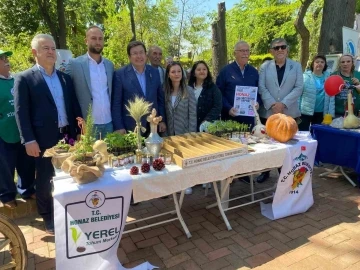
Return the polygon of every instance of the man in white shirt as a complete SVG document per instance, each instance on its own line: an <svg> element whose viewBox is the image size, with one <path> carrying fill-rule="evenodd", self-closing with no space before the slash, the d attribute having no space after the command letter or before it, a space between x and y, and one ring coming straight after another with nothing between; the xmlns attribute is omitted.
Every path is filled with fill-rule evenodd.
<svg viewBox="0 0 360 270"><path fill-rule="evenodd" d="M111 113L111 105L112 83L114 68L113 63L101 55L104 45L104 36L102 30L97 26L90 26L86 31L86 36L85 41L88 49L87 53L74 59L70 59L69 63L66 67L65 72L70 75L73 80L75 91L84 117L86 120L89 105L92 105L92 113L94 120L94 126L96 130L96 135L97 139L105 137L107 133L111 133L113 131L113 127Z"/></svg>
<svg viewBox="0 0 360 270"><path fill-rule="evenodd" d="M148 52L148 58L152 67L156 68L159 72L161 83L162 84L163 84L165 76L165 69L161 66L162 56L162 50L160 47L156 46L150 46Z"/></svg>

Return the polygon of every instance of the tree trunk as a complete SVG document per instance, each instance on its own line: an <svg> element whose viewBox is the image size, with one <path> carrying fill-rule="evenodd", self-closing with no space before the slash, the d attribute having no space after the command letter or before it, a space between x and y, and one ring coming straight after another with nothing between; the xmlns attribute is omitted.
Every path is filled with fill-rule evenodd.
<svg viewBox="0 0 360 270"><path fill-rule="evenodd" d="M324 0L324 4L323 15L320 33L320 38L318 48L318 53L325 55L331 53L343 53L342 32L342 27L345 26L351 28L353 28L356 4L356 0Z"/></svg>
<svg viewBox="0 0 360 270"><path fill-rule="evenodd" d="M219 72L227 63L227 57L226 28L225 19L226 11L225 2L220 2L222 3L218 3L218 17L216 21L212 25L212 55L213 71L213 75L215 79Z"/></svg>
<svg viewBox="0 0 360 270"><path fill-rule="evenodd" d="M305 70L309 56L309 52L310 34L309 30L306 27L304 23L304 18L308 9L310 5L314 0L306 0L304 1L303 1L300 7L296 20L294 24L297 31L301 38L300 62L302 66L303 71Z"/></svg>
<svg viewBox="0 0 360 270"><path fill-rule="evenodd" d="M135 41L136 39L136 29L135 25L134 10L134 4L131 0L132 3L129 3L130 18L132 34L133 34L132 39L129 41Z"/></svg>
<svg viewBox="0 0 360 270"><path fill-rule="evenodd" d="M59 33L58 31L59 36L58 37L59 43L57 48L60 49L67 49L67 44L66 40L67 36L67 31L65 17L64 0L57 0L57 5L58 25Z"/></svg>

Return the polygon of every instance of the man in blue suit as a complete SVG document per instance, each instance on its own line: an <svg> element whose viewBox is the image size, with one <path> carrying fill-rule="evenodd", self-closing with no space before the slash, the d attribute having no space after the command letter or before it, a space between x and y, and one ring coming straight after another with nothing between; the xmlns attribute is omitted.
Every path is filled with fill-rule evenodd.
<svg viewBox="0 0 360 270"><path fill-rule="evenodd" d="M111 103L112 85L114 69L113 63L101 55L104 45L104 38L102 30L97 26L90 26L86 31L86 36L85 40L88 50L86 54L80 56L75 59L71 59L66 67L65 73L69 74L73 81L75 90L82 112L83 117L86 118L90 103L92 106L92 112L97 139L105 137L107 133L111 133L113 131L113 127L111 115Z"/></svg>
<svg viewBox="0 0 360 270"><path fill-rule="evenodd" d="M236 86L247 86L258 87L259 77L258 71L252 66L248 64L250 53L250 47L246 41L240 41L235 44L234 50L234 54L235 60L233 63L229 64L222 69L217 77L216 84L222 93L223 99L222 119L227 120L233 120L250 125L253 127L255 118L248 116L238 116L237 111L234 107L234 100L235 90ZM257 103L261 103L258 93Z"/></svg>
<svg viewBox="0 0 360 270"><path fill-rule="evenodd" d="M130 117L128 112L125 107L130 100L134 100L135 96L141 97L152 104L152 108L156 109L159 115L165 118L165 102L164 95L158 70L149 65L146 64L147 58L145 45L139 41L131 41L127 47L127 52L130 62L131 63L114 72L112 103L112 115L114 130L124 135L128 130L133 131L136 125L134 120ZM163 122L159 123L159 132L166 132L166 126L164 120ZM142 126L147 127L146 117L142 117Z"/></svg>
<svg viewBox="0 0 360 270"><path fill-rule="evenodd" d="M36 61L35 66L19 74L15 81L14 90L14 97L15 115L21 138L21 142L25 145L26 151L29 156L35 157L36 175L36 188L37 206L39 214L43 217L46 231L54 235L53 208L52 189L51 180L54 175L54 171L50 157L43 157L45 150L54 146L66 134L75 139L78 133L76 118L81 116L81 111L75 94L70 76L55 69L54 66L56 59L56 48L54 40L52 36L45 34L38 34L33 39L31 43L32 51Z"/></svg>

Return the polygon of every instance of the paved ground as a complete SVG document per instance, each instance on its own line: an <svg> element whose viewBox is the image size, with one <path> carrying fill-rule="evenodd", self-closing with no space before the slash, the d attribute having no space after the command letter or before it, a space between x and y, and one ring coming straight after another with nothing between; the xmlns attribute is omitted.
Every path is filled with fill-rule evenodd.
<svg viewBox="0 0 360 270"><path fill-rule="evenodd" d="M123 236L118 252L118 256L124 267L132 267L142 262L147 261L164 269L204 269L208 270L217 269L231 270L236 269L337 269L360 269L360 222L359 217L360 193L358 188L354 188L341 176L334 174L327 178L319 178L318 174L325 171L325 168L315 168L314 173L313 186L315 205L306 213L274 221L269 220L261 215L259 204L230 211L227 214L234 230L227 231L217 209L206 210L204 206L215 199L212 189L208 197L204 197L204 190L200 187L195 187L193 195L186 196L183 209L183 216L193 236L188 240L180 228L179 222L170 223L150 229L140 231ZM34 269L40 270L55 269L55 250L54 237L46 235L40 219L35 216L16 220L24 234L28 245L29 270ZM129 214L132 218L143 217L165 211L173 205L170 198L153 200L131 208ZM239 193L250 186L238 181L232 185L232 193ZM0 256L0 263L8 259L4 251Z"/></svg>

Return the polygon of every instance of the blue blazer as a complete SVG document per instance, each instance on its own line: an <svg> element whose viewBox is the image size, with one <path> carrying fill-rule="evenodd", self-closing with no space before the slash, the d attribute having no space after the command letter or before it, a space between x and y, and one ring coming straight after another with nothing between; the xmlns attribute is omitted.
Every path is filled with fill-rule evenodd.
<svg viewBox="0 0 360 270"><path fill-rule="evenodd" d="M56 105L51 93L41 73L36 65L35 66L19 74L15 80L14 89L14 97L15 115L22 143L36 140L39 145L40 149L47 149L52 147L57 144L59 139L58 116ZM62 86L65 105L70 131L70 137L75 139L76 135L79 131L77 125L76 117L82 117L80 107L75 94L70 76L57 70L56 71Z"/></svg>
<svg viewBox="0 0 360 270"><path fill-rule="evenodd" d="M144 95L132 65L130 64L121 68L114 73L113 80L112 110L112 117L114 130L124 129L128 131L134 131L136 124L132 117L130 117L128 112L125 107L128 103L129 100L134 100L135 96L143 97L147 101L153 104L151 107L157 109L157 115L161 115L165 121L165 105L164 91L163 91L158 70L146 64L145 74L146 78L146 96ZM146 117L142 117L142 126L147 127Z"/></svg>
<svg viewBox="0 0 360 270"><path fill-rule="evenodd" d="M254 117L240 116L235 117L231 117L228 113L233 106L234 102L235 89L237 85L258 87L259 77L258 71L254 67L249 64L245 66L244 74L243 76L239 67L235 60L234 62L225 66L220 72L217 78L216 83L222 94L223 107L222 112L222 119L229 119L248 124L254 124ZM257 101L261 106L262 102L258 90Z"/></svg>

